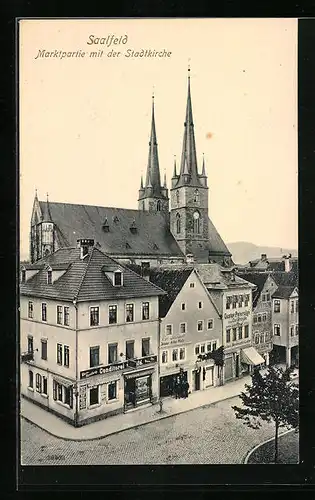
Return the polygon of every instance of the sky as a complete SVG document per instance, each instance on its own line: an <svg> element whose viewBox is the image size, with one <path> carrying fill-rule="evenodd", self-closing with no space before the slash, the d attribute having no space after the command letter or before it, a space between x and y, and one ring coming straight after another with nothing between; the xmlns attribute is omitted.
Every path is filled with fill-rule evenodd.
<svg viewBox="0 0 315 500"><path fill-rule="evenodd" d="M29 228L35 189L40 200L45 200L48 191L50 201L130 208L136 208L141 174L146 172L150 132L152 91L155 96L155 114L161 177L166 173L169 188L175 154L179 163L181 153L187 94L187 69L190 64L192 102L198 162L200 170L204 153L209 189L209 215L225 242L245 241L260 245L297 248L298 231L297 160L297 19L235 19L190 19L24 20L20 22L19 139L20 147L20 226L21 256L29 252ZM170 58L124 57L128 49L138 51L147 49L171 52ZM127 37L126 45L88 44L90 35L101 38L110 36ZM85 57L36 57L42 51L85 51ZM89 57L89 52L103 50L102 57ZM113 48L122 53L114 58L108 55Z"/></svg>

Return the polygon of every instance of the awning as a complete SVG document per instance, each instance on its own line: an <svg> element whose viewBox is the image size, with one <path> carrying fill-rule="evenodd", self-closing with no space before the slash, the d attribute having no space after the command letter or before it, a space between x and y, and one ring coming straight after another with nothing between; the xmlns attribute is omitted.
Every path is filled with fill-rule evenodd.
<svg viewBox="0 0 315 500"><path fill-rule="evenodd" d="M67 387L73 386L75 382L71 381L67 379L65 379L61 377L53 375L53 380L59 384L64 386Z"/></svg>
<svg viewBox="0 0 315 500"><path fill-rule="evenodd" d="M258 353L254 347L250 347L242 350L241 351L241 362L242 362L246 364L256 366L261 364L265 362L264 358Z"/></svg>

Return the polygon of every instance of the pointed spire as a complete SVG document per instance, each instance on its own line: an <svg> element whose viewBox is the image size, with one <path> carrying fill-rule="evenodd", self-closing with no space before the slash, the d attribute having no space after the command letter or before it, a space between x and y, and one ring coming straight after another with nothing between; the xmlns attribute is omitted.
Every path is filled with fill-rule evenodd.
<svg viewBox="0 0 315 500"><path fill-rule="evenodd" d="M156 132L155 119L154 94L152 92L152 111L151 128L151 132L149 146L149 152L147 170L145 188L149 187L153 187L153 193L156 197L161 195L161 182L159 166L158 153Z"/></svg>
<svg viewBox="0 0 315 500"><path fill-rule="evenodd" d="M143 186L143 176L141 173L141 178L140 187L141 191L144 187Z"/></svg>
<svg viewBox="0 0 315 500"><path fill-rule="evenodd" d="M50 209L48 193L47 192L47 197L46 202L44 206L44 210L42 220L45 222L53 222L52 219Z"/></svg>
<svg viewBox="0 0 315 500"><path fill-rule="evenodd" d="M205 167L205 163L204 152L203 154L203 160L202 167L202 171L201 175L205 177L206 175Z"/></svg>
<svg viewBox="0 0 315 500"><path fill-rule="evenodd" d="M187 95L186 114L184 126L184 134L183 141L181 162L180 171L179 184L184 180L182 177L184 174L187 175L187 171L191 177L189 182L193 185L200 185L198 174L196 151L193 117L192 108L191 96L190 79L190 64L188 67L188 90Z"/></svg>
<svg viewBox="0 0 315 500"><path fill-rule="evenodd" d="M166 170L164 170L164 182L163 187L166 188L167 188L167 183L166 174Z"/></svg>
<svg viewBox="0 0 315 500"><path fill-rule="evenodd" d="M173 178L176 178L177 176L176 161L176 155L174 155L174 165Z"/></svg>
<svg viewBox="0 0 315 500"><path fill-rule="evenodd" d="M147 182L146 186L147 188L151 188L153 187L152 185L151 178L151 174L149 170L147 178Z"/></svg>
<svg viewBox="0 0 315 500"><path fill-rule="evenodd" d="M35 200L38 200L38 192L36 187L35 190Z"/></svg>

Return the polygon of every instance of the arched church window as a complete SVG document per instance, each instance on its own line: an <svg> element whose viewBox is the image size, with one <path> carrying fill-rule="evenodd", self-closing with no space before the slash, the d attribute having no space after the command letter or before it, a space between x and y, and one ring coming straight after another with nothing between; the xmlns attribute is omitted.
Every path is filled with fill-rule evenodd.
<svg viewBox="0 0 315 500"><path fill-rule="evenodd" d="M157 202L157 211L161 211L161 202L159 199Z"/></svg>
<svg viewBox="0 0 315 500"><path fill-rule="evenodd" d="M181 229L181 225L180 214L177 214L176 217L176 232L179 233L180 233Z"/></svg>
<svg viewBox="0 0 315 500"><path fill-rule="evenodd" d="M178 205L179 203L179 196L180 198L179 190L177 190L176 193L176 201Z"/></svg>
<svg viewBox="0 0 315 500"><path fill-rule="evenodd" d="M195 211L193 215L193 232L196 234L200 233L200 215L198 211Z"/></svg>
<svg viewBox="0 0 315 500"><path fill-rule="evenodd" d="M194 192L194 202L200 203L199 202L199 192L197 188Z"/></svg>

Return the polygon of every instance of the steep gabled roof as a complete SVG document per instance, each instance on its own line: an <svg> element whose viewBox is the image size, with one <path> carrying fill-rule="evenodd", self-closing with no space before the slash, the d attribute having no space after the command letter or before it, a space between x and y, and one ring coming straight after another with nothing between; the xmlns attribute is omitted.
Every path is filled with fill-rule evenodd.
<svg viewBox="0 0 315 500"><path fill-rule="evenodd" d="M272 297L275 298L289 299L291 295L296 288L296 286L283 286L281 284L273 294Z"/></svg>
<svg viewBox="0 0 315 500"><path fill-rule="evenodd" d="M238 276L255 285L256 289L253 293L253 306L255 307L257 304L258 300L267 280L269 275L268 273L262 273L248 272L242 273L244 272L238 272Z"/></svg>
<svg viewBox="0 0 315 500"><path fill-rule="evenodd" d="M43 269L25 283L20 285L20 291L21 295L55 299L58 300L71 301L75 299L78 301L97 301L111 299L118 299L140 297L149 297L162 295L165 293L152 283L147 281L137 274L126 267L119 264L95 247L90 250L90 254L83 259L80 258L80 248L65 248L57 251L38 262L48 264L52 267L61 263L69 262L69 266L66 272L57 280L52 284L47 284L47 271ZM116 265L123 269L124 275L123 286L119 287L114 286L103 270L104 266L114 266Z"/></svg>

